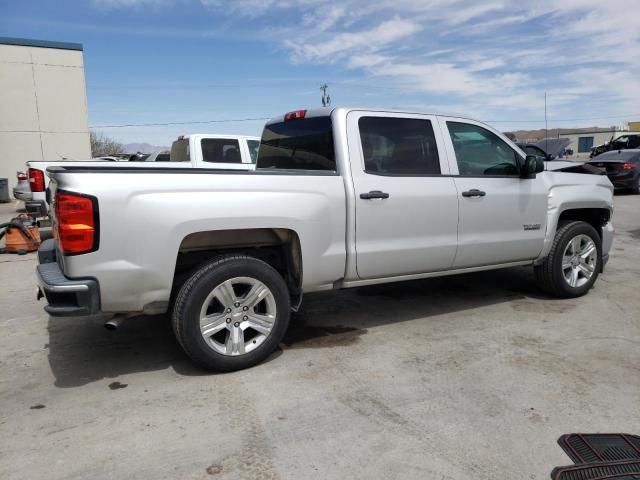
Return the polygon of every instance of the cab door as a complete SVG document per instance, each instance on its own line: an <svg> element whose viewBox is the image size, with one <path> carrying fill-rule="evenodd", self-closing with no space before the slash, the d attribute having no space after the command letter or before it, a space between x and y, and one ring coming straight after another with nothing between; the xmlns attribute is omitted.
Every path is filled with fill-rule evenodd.
<svg viewBox="0 0 640 480"><path fill-rule="evenodd" d="M452 268L457 246L458 202L454 180L450 176L442 138L436 117L425 115L351 111L347 117L347 125L350 165L355 196L355 241L357 274L362 279L389 277L443 270Z"/></svg>
<svg viewBox="0 0 640 480"><path fill-rule="evenodd" d="M460 220L458 230L458 249L453 268L462 268L514 262L535 259L542 250L546 229L547 203L547 191L540 173L536 178L521 178L520 172L522 157L501 137L478 122L467 120L439 117L449 155L460 207Z"/></svg>

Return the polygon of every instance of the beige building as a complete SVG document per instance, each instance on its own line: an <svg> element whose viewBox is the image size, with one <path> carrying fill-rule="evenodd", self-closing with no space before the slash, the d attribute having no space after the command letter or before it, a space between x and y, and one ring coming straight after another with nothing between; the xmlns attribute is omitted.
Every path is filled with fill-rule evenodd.
<svg viewBox="0 0 640 480"><path fill-rule="evenodd" d="M16 171L25 169L25 162L31 160L90 159L90 147L82 45L78 44L0 37L0 178L8 178L10 187L16 183Z"/></svg>
<svg viewBox="0 0 640 480"><path fill-rule="evenodd" d="M562 138L568 138L571 142L567 148L571 148L578 157L588 157L593 147L607 143L611 140L629 134L640 134L640 122L629 122L627 128L595 129L591 131L587 129L583 129L573 132L562 132L559 136Z"/></svg>

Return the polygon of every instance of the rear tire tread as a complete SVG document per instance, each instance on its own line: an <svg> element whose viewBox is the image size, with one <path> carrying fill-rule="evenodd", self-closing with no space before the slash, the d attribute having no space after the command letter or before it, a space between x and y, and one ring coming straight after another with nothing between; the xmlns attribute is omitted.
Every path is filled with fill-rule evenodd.
<svg viewBox="0 0 640 480"><path fill-rule="evenodd" d="M204 276L233 263L242 262L249 262L275 275L274 280L278 279L281 283L278 289L285 298L286 308L282 309L283 303L278 305L277 322L284 324L284 328L274 327L271 335L280 337L275 345L278 345L288 326L290 303L289 292L283 278L272 266L254 257L243 255L236 254L232 255L223 255L216 257L199 267L195 272L181 287L176 297L171 319L172 327L179 344L191 360L208 370L219 371L232 371L247 368L261 361L253 362L244 362L242 358L252 354L247 354L237 357L225 357L215 352L211 355L204 354L191 346L192 340L188 341L184 323L190 320L186 317L186 310L190 305L188 299L194 289L198 287ZM252 352L258 354L251 357L266 357L271 351L263 355L263 350L262 346Z"/></svg>

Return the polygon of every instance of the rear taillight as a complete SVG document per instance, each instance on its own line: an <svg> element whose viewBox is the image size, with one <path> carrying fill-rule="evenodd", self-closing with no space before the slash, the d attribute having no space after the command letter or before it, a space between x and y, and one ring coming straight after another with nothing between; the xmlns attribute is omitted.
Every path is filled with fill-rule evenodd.
<svg viewBox="0 0 640 480"><path fill-rule="evenodd" d="M94 197L61 191L57 191L55 198L56 234L61 251L66 255L74 255L91 252L97 250L99 238L98 229L98 210L97 201Z"/></svg>
<svg viewBox="0 0 640 480"><path fill-rule="evenodd" d="M634 169L635 165L632 163L623 163L620 168L625 169Z"/></svg>
<svg viewBox="0 0 640 480"><path fill-rule="evenodd" d="M28 172L30 188L32 192L45 192L45 186L44 171L34 168L29 168Z"/></svg>
<svg viewBox="0 0 640 480"><path fill-rule="evenodd" d="M298 119L304 119L306 115L307 110L297 110L299 111L294 111L286 113L284 116L284 120L287 121Z"/></svg>

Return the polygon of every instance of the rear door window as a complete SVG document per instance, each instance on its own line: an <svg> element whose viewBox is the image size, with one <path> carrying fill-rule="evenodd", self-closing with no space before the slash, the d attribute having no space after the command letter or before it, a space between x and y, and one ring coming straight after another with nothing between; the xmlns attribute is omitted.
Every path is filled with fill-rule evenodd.
<svg viewBox="0 0 640 480"><path fill-rule="evenodd" d="M301 118L265 125L257 157L257 168L264 169L307 170L322 171L336 171L336 165L332 129L332 122L329 116Z"/></svg>
<svg viewBox="0 0 640 480"><path fill-rule="evenodd" d="M215 163L240 163L242 162L238 140L232 139L218 139L209 138L201 140L201 144L203 159L204 162Z"/></svg>
<svg viewBox="0 0 640 480"><path fill-rule="evenodd" d="M361 117L358 122L366 172L371 174L390 175L437 175L441 173L437 147L431 121L427 120L411 118L377 117Z"/></svg>

